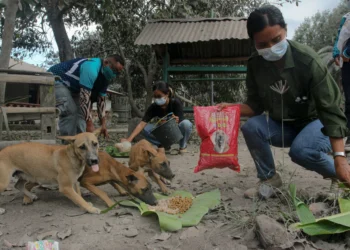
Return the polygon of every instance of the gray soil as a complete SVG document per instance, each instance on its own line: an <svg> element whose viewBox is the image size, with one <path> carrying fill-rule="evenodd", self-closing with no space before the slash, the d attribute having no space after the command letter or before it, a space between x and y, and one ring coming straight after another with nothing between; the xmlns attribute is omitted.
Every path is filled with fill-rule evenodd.
<svg viewBox="0 0 350 250"><path fill-rule="evenodd" d="M4 244L5 240L13 244L17 244L21 241L35 240L44 233L53 234L49 238L59 241L61 250L98 249L104 250L115 249L202 249L263 249L254 233L255 217L260 214L265 214L277 220L281 217L281 210L293 218L293 208L290 204L286 192L282 195L267 201L248 200L243 197L243 191L257 184L256 172L252 159L240 134L239 141L239 160L241 167L240 174L229 169L213 169L194 174L193 170L199 160L199 150L198 139L192 141L188 153L183 156L175 155L168 155L173 171L176 175L170 186L171 190L187 190L196 195L219 187L222 197L222 202L219 208L206 215L197 227L185 228L175 233L161 234L156 216L141 217L137 210L129 208L115 208L106 214L100 215L87 214L56 190L46 190L39 188L33 190L39 198L34 204L26 206L22 205L22 195L13 187L15 179L11 183L9 190L0 194L0 208L4 208L7 212L0 216L0 249L8 249ZM317 174L307 171L291 162L286 148L284 153L285 163L282 167L282 158L283 152L279 149L273 149L277 168L281 172L286 188L291 181L311 197L322 191L328 191L330 184L330 180L324 180ZM100 199L83 189L83 195L85 199L101 209L105 209L106 205ZM319 249L340 249L340 243L327 243L317 238L312 240L320 245ZM122 199L114 189L107 185L100 187L115 199ZM125 134L111 134L113 142ZM67 238L63 239L57 238L57 232L61 232L60 237L66 233ZM126 163L128 159L120 159L120 161ZM153 187L157 192L157 187L154 183ZM26 249L20 247L16 249Z"/></svg>

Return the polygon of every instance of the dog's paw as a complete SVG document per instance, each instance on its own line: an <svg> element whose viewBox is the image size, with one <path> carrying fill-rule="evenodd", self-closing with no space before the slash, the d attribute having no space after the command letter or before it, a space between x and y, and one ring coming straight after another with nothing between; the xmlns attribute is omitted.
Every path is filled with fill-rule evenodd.
<svg viewBox="0 0 350 250"><path fill-rule="evenodd" d="M92 208L89 208L88 212L94 214L100 214L101 212L101 210L95 207L90 207Z"/></svg>
<svg viewBox="0 0 350 250"><path fill-rule="evenodd" d="M33 200L30 198L26 196L23 198L23 200L22 204L24 205L28 205L32 204L34 200Z"/></svg>
<svg viewBox="0 0 350 250"><path fill-rule="evenodd" d="M160 192L164 195L170 195L171 193L168 189L164 189L162 190L161 188Z"/></svg>
<svg viewBox="0 0 350 250"><path fill-rule="evenodd" d="M32 194L31 198L34 202L35 201L39 199L35 194Z"/></svg>
<svg viewBox="0 0 350 250"><path fill-rule="evenodd" d="M127 196L128 194L128 192L124 191L123 192L119 192L120 196Z"/></svg>

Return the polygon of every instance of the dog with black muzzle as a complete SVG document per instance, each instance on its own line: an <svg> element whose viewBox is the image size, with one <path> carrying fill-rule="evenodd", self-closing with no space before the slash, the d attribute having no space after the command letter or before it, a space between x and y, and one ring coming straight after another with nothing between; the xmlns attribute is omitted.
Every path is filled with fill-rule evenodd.
<svg viewBox="0 0 350 250"><path fill-rule="evenodd" d="M160 178L161 176L169 180L173 179L175 175L173 173L170 167L170 163L166 157L164 150L159 149L157 150L153 147L151 143L143 139L131 147L129 156L130 158L129 163L129 167L136 172L140 171L143 172L147 172L150 178L158 184L163 194L167 194L168 191L165 185Z"/></svg>
<svg viewBox="0 0 350 250"><path fill-rule="evenodd" d="M81 195L78 180L87 166L95 172L99 172L99 166L98 151L99 145L95 134L91 133L82 133L75 136L62 136L57 138L68 142L68 145L48 145L36 143L23 143L9 146L0 151L0 192L3 192L9 184L12 175L17 175L19 178L15 186L19 190L24 193L23 204L29 204L38 198L29 191L35 186L39 184L53 185L58 184L60 192L89 213L99 214L100 210L84 200Z"/></svg>

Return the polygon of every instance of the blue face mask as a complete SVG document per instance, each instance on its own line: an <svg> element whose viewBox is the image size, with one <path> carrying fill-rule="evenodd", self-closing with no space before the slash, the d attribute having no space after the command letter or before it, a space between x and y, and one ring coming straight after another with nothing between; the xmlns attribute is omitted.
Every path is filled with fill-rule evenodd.
<svg viewBox="0 0 350 250"><path fill-rule="evenodd" d="M102 73L108 81L110 81L116 77L118 75L108 66L104 66L102 69Z"/></svg>
<svg viewBox="0 0 350 250"><path fill-rule="evenodd" d="M270 48L261 49L257 49L259 55L261 55L265 60L270 61L277 61L281 59L285 54L289 45L287 40L285 39L280 42L276 44Z"/></svg>
<svg viewBox="0 0 350 250"><path fill-rule="evenodd" d="M153 101L159 106L161 106L165 104L166 102L166 98L164 97L160 98L157 98Z"/></svg>

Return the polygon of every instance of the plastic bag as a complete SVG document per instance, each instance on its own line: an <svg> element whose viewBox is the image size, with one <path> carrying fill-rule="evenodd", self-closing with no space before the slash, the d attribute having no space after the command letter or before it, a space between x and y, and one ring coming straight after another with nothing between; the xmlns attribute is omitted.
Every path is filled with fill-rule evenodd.
<svg viewBox="0 0 350 250"><path fill-rule="evenodd" d="M27 250L59 250L59 243L55 241L51 240L42 240L44 241L28 242L27 246Z"/></svg>
<svg viewBox="0 0 350 250"><path fill-rule="evenodd" d="M194 107L194 112L195 122L198 134L202 140L200 148L200 158L197 166L194 170L194 174L206 169L217 168L225 168L227 167L235 171L240 172L240 167L238 161L238 142L237 142L240 123L240 105L235 105L225 108L218 113L218 106L200 107L198 106Z"/></svg>

